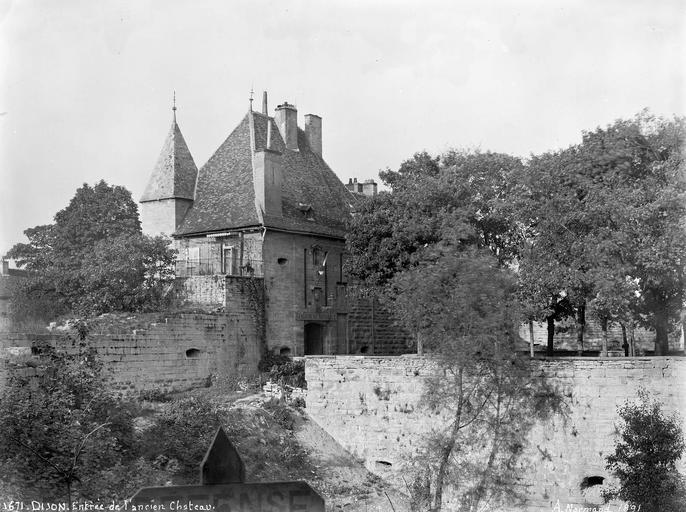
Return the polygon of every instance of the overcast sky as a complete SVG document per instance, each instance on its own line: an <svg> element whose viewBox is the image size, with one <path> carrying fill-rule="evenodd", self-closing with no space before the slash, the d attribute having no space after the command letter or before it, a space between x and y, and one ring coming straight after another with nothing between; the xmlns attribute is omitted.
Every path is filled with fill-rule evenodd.
<svg viewBox="0 0 686 512"><path fill-rule="evenodd" d="M249 92L254 86L257 110L261 105L261 91L268 90L271 110L284 100L297 104L300 125L306 112L322 115L324 158L342 180L376 178L379 169L394 167L420 149L438 153L452 147L500 151L522 156L567 146L580 141L581 131L634 115L645 107L660 115L684 115L684 73L686 61L686 2L676 0L542 1L313 1L49 0L0 1L0 254L22 239L24 228L51 222L55 213L66 206L80 185L101 180L127 187L138 201L170 127L172 90L176 90L179 124L198 167L202 166L249 109Z"/></svg>

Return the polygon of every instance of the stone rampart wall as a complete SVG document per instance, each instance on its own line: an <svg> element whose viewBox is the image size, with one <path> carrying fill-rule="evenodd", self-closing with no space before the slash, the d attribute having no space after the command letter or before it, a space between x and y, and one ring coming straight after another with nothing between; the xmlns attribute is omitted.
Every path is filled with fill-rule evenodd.
<svg viewBox="0 0 686 512"><path fill-rule="evenodd" d="M396 323L391 313L372 298L357 298L353 297L349 299L348 332L350 353L362 353L388 355L394 356L413 352L417 349L413 345L409 335Z"/></svg>
<svg viewBox="0 0 686 512"><path fill-rule="evenodd" d="M611 479L605 468L604 457L613 450L618 419L617 406L635 397L640 386L662 401L667 411L686 411L686 359L665 357L628 359L570 358L533 361L532 372L542 372L567 395L568 413L536 426L531 432L524 457L530 465L530 473L526 475L528 502L523 510L552 511L559 499L562 511L567 506L590 506L601 503L600 492L605 485L581 489L585 477L604 476L606 485ZM340 356L313 357L306 358L307 408L308 414L350 452L364 461L367 468L390 480L404 490L403 464L420 449L426 433L442 424L441 415L432 415L421 407L425 378L432 373L432 365L427 359L416 356L384 357Z"/></svg>
<svg viewBox="0 0 686 512"><path fill-rule="evenodd" d="M208 385L214 377L227 379L248 377L256 373L259 356L253 319L244 312L210 314L188 313L160 317L160 321L126 330L119 325L115 332L91 333L87 339L87 345L94 348L109 374L114 388L121 393L136 393L144 390L177 391ZM40 368L40 358L28 359L25 351L14 353L5 349L0 361L0 387L4 385L9 371L22 371L25 366ZM48 336L36 336L36 342L48 343L65 352L74 354L82 350L75 338L64 333L55 333Z"/></svg>
<svg viewBox="0 0 686 512"><path fill-rule="evenodd" d="M220 307L226 304L226 288L227 283L226 276L222 275L204 275L182 278L177 278L177 286L181 291L185 300L192 304Z"/></svg>
<svg viewBox="0 0 686 512"><path fill-rule="evenodd" d="M577 327L573 320L568 319L561 322L556 322L556 330L554 338L555 349L576 352L580 349L577 339ZM601 352L603 335L600 323L590 318L585 326L584 339L584 351L594 351ZM642 328L637 328L634 333L636 355L652 354L654 350L655 332ZM623 354L623 333L620 325L615 323L608 326L608 350ZM533 334L535 350L540 351L545 351L547 346L547 324L534 322L533 327ZM681 332L677 330L669 333L669 346L671 351L684 351L684 342ZM522 324L519 329L519 336L525 343L525 347L529 344L530 337L529 324ZM630 333L627 333L627 338L630 339Z"/></svg>

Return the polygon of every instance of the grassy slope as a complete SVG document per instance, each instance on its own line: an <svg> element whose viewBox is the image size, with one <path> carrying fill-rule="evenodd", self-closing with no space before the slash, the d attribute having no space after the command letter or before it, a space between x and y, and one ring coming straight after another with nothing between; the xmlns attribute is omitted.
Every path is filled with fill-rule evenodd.
<svg viewBox="0 0 686 512"><path fill-rule="evenodd" d="M307 416L306 410L294 408L260 395L244 393L222 393L212 388L193 392L209 400L218 414L227 433L241 455L246 468L247 481L264 481L305 480L325 498L327 512L339 511L354 512L409 511L408 498L365 469L363 465L342 448L336 441ZM196 482L169 478L176 484ZM166 404L156 404L154 409L161 410Z"/></svg>

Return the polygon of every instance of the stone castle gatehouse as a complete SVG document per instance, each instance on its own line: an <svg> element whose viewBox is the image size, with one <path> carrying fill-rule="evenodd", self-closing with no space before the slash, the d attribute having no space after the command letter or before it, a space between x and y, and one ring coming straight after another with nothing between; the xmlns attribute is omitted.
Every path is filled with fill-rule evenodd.
<svg viewBox="0 0 686 512"><path fill-rule="evenodd" d="M346 222L364 195L376 193L376 184L357 188L345 186L324 160L322 149L322 117L312 114L305 115L304 130L297 125L297 107L286 102L276 108L273 116L269 116L265 91L261 113L250 110L205 164L198 170L177 123L175 105L172 126L140 202L143 230L148 234L173 235L179 254L176 271L178 280L185 280L192 301L229 307L231 299L226 296L223 280L250 277L264 280L264 331L269 350L292 355L375 353L394 354L408 352L407 336L394 325L390 317L369 301L350 300L344 267Z"/></svg>

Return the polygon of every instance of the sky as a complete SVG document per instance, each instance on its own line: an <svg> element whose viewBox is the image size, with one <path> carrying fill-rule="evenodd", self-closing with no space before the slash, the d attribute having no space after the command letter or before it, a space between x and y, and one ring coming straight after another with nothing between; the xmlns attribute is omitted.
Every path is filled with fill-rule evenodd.
<svg viewBox="0 0 686 512"><path fill-rule="evenodd" d="M645 108L660 116L685 115L686 3L679 0L521 0L517 1L281 0L99 0L0 0L0 255L24 239L23 229L51 222L82 184L102 180L128 188L139 200L172 122L172 94L176 90L178 123L199 168L203 165L248 111L250 91L255 90L255 109L261 109L262 90L268 90L270 114L284 100L297 105L300 127L305 113L319 114L323 119L323 156L341 180L377 178L379 169L395 168L421 149L436 155L452 148L500 151L523 157L579 143L583 131L631 117Z"/></svg>

